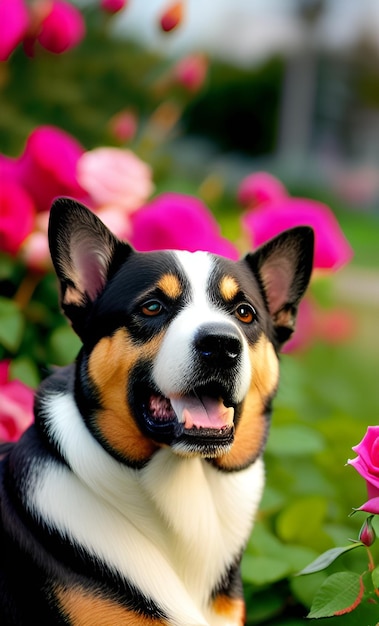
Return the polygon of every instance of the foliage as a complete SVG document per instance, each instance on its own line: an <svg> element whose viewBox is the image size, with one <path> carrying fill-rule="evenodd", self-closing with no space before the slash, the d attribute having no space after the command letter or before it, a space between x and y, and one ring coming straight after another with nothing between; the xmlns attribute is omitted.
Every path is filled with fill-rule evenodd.
<svg viewBox="0 0 379 626"><path fill-rule="evenodd" d="M300 626L308 615L328 625L376 624L379 620L376 591L379 587L378 570L371 563L379 561L378 547L373 544L368 568L366 547L361 542L348 544L349 538L358 536L363 514L347 515L362 500L363 482L346 464L352 445L359 441L368 423L377 422L378 406L372 391L376 389L378 360L372 349L374 335L365 341L359 332L336 346L329 335L318 333L317 343L281 359L281 384L275 404L270 435L266 451L267 485L259 515L244 556L242 569L247 603L247 625L262 624L273 626ZM73 134L88 149L107 143L117 143L108 121L126 106L138 112L139 128L131 147L152 164L158 193L167 190L204 196L221 223L224 235L241 246L240 210L218 180L178 176L168 142L163 151L160 140L170 138L170 132L199 133L213 138L223 149L248 149L252 153L261 153L273 147L283 62L274 60L253 72L214 64L202 91L191 93L173 82L169 63L131 43L111 38L98 13L89 9L86 16L88 33L82 45L57 58L44 52L31 60L19 47L0 71L3 87L0 108L0 143L5 154L18 155L30 131L40 124L52 123ZM54 366L72 362L81 346L59 311L56 280L51 271L39 272L26 266L21 256L0 255L0 360L10 360L10 377L35 388ZM377 251L378 221L370 215L358 216L336 211L357 254L357 263L373 264L369 252ZM333 277L313 282L310 294L324 312L336 305ZM174 104L174 124L157 137L156 114L164 100ZM319 190L299 190L300 194L322 200ZM252 121L249 111L254 111L254 137L243 131ZM371 601L346 612L361 596ZM339 209L335 197L325 199L328 205ZM314 560L326 551L321 569ZM343 616L325 618L341 610L346 610ZM307 576L296 576L306 567ZM363 306L355 309L361 315Z"/></svg>

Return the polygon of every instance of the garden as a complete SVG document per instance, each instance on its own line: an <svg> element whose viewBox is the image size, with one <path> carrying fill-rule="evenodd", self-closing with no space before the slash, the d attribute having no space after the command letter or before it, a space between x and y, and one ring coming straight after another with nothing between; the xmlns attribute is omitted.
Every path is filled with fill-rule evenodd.
<svg viewBox="0 0 379 626"><path fill-rule="evenodd" d="M300 307L296 331L281 357L281 379L265 455L266 487L259 514L243 560L242 571L247 609L246 625L297 626L308 623L348 626L379 624L379 470L379 336L377 330L379 310L379 182L374 165L336 176L294 174L285 159L274 158L280 115L281 91L287 67L285 57L277 52L260 63L242 67L197 50L169 56L140 44L137 38L123 37L114 28L115 20L133 4L124 0L100 0L81 4L59 0L0 0L0 441L15 441L32 421L33 391L54 367L71 363L81 344L60 311L57 284L48 253L47 226L50 204L56 196L70 196L86 204L122 239L128 240L138 251L170 248L207 250L235 259L282 231L298 224L311 224L316 234L315 267L307 296ZM154 18L163 45L185 27L189 2L164 2ZM360 97L379 110L379 71L374 71L372 59L359 74L359 54L354 68Z"/></svg>

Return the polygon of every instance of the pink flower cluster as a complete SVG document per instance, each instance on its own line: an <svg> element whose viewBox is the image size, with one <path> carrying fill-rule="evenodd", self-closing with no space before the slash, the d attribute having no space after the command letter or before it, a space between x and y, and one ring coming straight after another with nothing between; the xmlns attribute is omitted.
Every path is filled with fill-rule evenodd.
<svg viewBox="0 0 379 626"><path fill-rule="evenodd" d="M352 249L343 234L336 218L330 209L324 204L310 199L291 197L281 182L266 172L259 172L251 175L242 181L238 195L240 202L248 208L243 218L243 224L250 236L252 246L257 247L270 238L275 236L285 229L300 225L307 225L312 226L315 232L315 250L314 265L315 269L335 271L349 262L353 255Z"/></svg>
<svg viewBox="0 0 379 626"><path fill-rule="evenodd" d="M33 131L28 138L23 153L16 159L0 154L0 179L5 182L0 186L0 249L14 256L21 250L28 265L34 270L42 270L49 266L49 258L46 236L49 210L52 202L57 196L69 196L86 203L97 212L106 223L121 237L129 236L129 213L138 208L146 201L153 191L152 174L150 167L143 162L131 151L113 148L100 148L86 152L79 142L64 131L51 126L41 126Z"/></svg>
<svg viewBox="0 0 379 626"><path fill-rule="evenodd" d="M85 34L85 25L83 17L79 10L72 4L63 0L36 0L32 3L28 3L24 0L0 0L0 61L6 61L17 46L22 42L28 55L33 56L35 46L37 42L48 51L58 54L66 51L80 43Z"/></svg>
<svg viewBox="0 0 379 626"><path fill-rule="evenodd" d="M10 379L10 365L9 361L0 361L0 442L11 441L16 441L24 431L33 421L33 411L34 393L32 389L19 381Z"/></svg>
<svg viewBox="0 0 379 626"><path fill-rule="evenodd" d="M58 128L50 126L41 126L33 131L28 138L23 153L16 159L0 154L0 176L4 183L0 189L0 248L12 255L18 254L21 246L24 258L32 269L46 269L49 263L46 234L49 209L54 198L60 196L70 196L89 205L120 238L128 238L137 249L144 250L167 248L204 249L232 258L238 258L238 252L234 245L222 237L218 224L208 208L197 198L180 194L165 193L146 204L154 190L151 168L128 149L101 147L87 152L77 140ZM248 207L242 217L242 225L250 240L253 249L286 228L302 224L312 225L316 235L315 268L334 271L348 262L352 255L352 251L342 232L334 215L327 206L315 201L289 197L281 182L265 172L257 172L243 180L238 191L238 200Z"/></svg>
<svg viewBox="0 0 379 626"><path fill-rule="evenodd" d="M199 199L191 196L175 193L163 193L132 215L132 232L130 240L137 250L144 251L159 249L179 249L192 251L201 250L209 251L233 259L237 259L239 255L236 247L229 241L222 237L218 223L209 210Z"/></svg>
<svg viewBox="0 0 379 626"><path fill-rule="evenodd" d="M43 126L34 130L28 138L23 152L16 160L0 154L0 176L3 183L0 188L0 249L11 254L22 253L31 270L39 270L48 268L47 229L49 207L56 196L70 196L87 204L121 238L127 238L137 250L167 249L206 250L236 260L240 253L233 244L222 236L218 222L203 202L192 196L176 193L164 193L148 201L153 192L152 172L150 167L129 150L116 148L98 148L87 152L72 136L55 127ZM264 172L251 175L241 183L237 198L248 208L242 217L242 223L254 247L264 242L283 229L302 224L312 224L316 235L316 268L334 270L348 262L353 253L329 207L311 200L290 198L281 182ZM323 312L310 299L303 301L298 318L298 331L291 348L309 345L309 336L335 342L346 339L351 331L351 321L342 311ZM3 417L3 424L7 423L8 435L0 433L0 437L11 439L18 431L17 419L13 431L8 417ZM8 381L8 370L3 366L1 383L10 393L17 385ZM6 406L11 407L9 397L15 397L8 393ZM17 410L16 415L25 415L26 411Z"/></svg>
<svg viewBox="0 0 379 626"><path fill-rule="evenodd" d="M237 196L240 203L247 209L242 218L243 228L248 235L253 249L286 229L301 225L309 225L313 227L315 234L314 270L334 272L348 263L353 255L352 248L344 236L335 216L327 205L310 199L291 197L282 183L268 172L256 172L246 177L240 184ZM297 318L296 333L284 348L286 352L307 348L316 341L321 340L334 344L344 342L354 333L355 321L350 313L339 309L323 310L308 296L301 302Z"/></svg>
<svg viewBox="0 0 379 626"><path fill-rule="evenodd" d="M347 462L354 467L359 474L365 479L368 493L368 501L361 505L358 510L373 514L379 514L379 426L369 426L362 440L357 446L353 447L353 451L357 453L357 457Z"/></svg>
<svg viewBox="0 0 379 626"><path fill-rule="evenodd" d="M52 199L58 195L70 195L84 199L87 196L76 180L76 163L84 150L77 141L64 132L56 128L47 126L38 128L29 135L24 151L19 158L14 159L0 154L0 179L5 182L0 187L0 205L2 209L0 215L0 248L12 255L17 254L25 239L34 231L48 221L40 217L49 210ZM44 245L45 251L47 245L45 241Z"/></svg>

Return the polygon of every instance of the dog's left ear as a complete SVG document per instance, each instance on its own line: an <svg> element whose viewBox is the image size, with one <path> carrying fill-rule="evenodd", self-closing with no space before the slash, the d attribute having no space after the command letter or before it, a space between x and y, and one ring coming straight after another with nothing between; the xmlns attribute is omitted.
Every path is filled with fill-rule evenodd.
<svg viewBox="0 0 379 626"><path fill-rule="evenodd" d="M269 312L273 320L278 347L288 340L294 330L298 306L300 301L304 294L308 285L312 271L314 246L314 234L312 228L305 226L300 226L283 232L244 258L253 271L258 280Z"/></svg>
<svg viewBox="0 0 379 626"><path fill-rule="evenodd" d="M70 320L75 331L82 338L87 317L94 301L104 288L106 283L133 250L129 245L117 239L94 213L81 204L69 198L60 198L53 203L50 213L49 229L48 233L51 256L61 287L61 301L62 309Z"/></svg>

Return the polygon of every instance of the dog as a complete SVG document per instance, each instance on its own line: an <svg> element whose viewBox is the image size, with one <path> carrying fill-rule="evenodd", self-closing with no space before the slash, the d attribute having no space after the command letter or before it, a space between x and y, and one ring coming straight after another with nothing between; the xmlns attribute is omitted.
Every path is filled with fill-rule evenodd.
<svg viewBox="0 0 379 626"><path fill-rule="evenodd" d="M237 262L205 252L169 251L139 252L117 239L89 209L69 198L60 198L52 205L49 228L49 242L53 263L60 283L61 306L83 344L75 364L57 370L42 383L35 397L35 422L16 444L5 444L1 450L0 497L1 514L0 549L0 622L2 626L50 625L93 626L242 626L245 613L240 572L241 557L253 524L264 486L263 452L279 375L278 351L293 332L298 305L308 285L312 269L313 230L305 225L284 232Z"/></svg>

